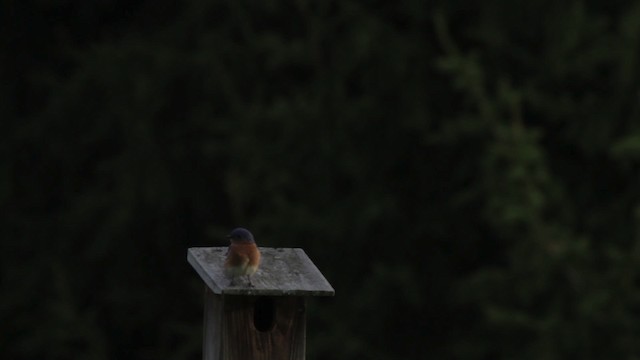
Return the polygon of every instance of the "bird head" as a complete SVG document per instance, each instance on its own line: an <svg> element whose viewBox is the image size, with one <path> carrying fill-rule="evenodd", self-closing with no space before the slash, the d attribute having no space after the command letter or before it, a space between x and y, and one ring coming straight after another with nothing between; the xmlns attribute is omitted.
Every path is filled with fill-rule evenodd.
<svg viewBox="0 0 640 360"><path fill-rule="evenodd" d="M254 243L255 241L253 236L251 232L246 229L242 228L237 228L233 230L232 230L230 234L226 237L233 243L234 242L243 242Z"/></svg>

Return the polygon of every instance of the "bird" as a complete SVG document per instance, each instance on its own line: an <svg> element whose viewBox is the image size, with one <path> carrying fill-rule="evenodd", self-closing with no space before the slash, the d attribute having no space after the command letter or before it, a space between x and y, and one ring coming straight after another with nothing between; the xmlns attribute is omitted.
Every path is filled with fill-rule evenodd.
<svg viewBox="0 0 640 360"><path fill-rule="evenodd" d="M234 286L237 277L246 276L250 287L254 286L251 281L251 277L258 269L260 262L261 255L251 232L244 228L239 227L232 230L227 237L230 241L224 266L226 275L231 278L230 286Z"/></svg>

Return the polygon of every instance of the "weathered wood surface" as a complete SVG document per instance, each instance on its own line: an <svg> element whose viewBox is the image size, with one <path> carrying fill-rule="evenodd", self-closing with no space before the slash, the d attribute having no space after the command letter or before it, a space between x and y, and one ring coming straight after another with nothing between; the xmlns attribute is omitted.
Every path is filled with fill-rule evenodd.
<svg viewBox="0 0 640 360"><path fill-rule="evenodd" d="M223 305L221 296L213 294L209 287L205 285L204 308L204 318L203 341L203 360L218 360L222 359L223 317Z"/></svg>
<svg viewBox="0 0 640 360"><path fill-rule="evenodd" d="M241 281L237 281L238 285L229 286L231 279L224 274L224 261L226 257L227 247L199 247L188 249L187 259L213 293L225 295L254 295L277 296L291 295L302 296L333 296L335 291L302 249L296 248L259 248L262 255L260 267L252 277L253 287L248 287Z"/></svg>
<svg viewBox="0 0 640 360"><path fill-rule="evenodd" d="M297 296L282 296L272 297L274 316L272 326L266 331L260 331L255 327L254 322L255 302L261 297L237 296L223 296L210 293L211 308L222 308L218 319L212 319L219 323L207 327L221 330L221 337L215 338L205 338L205 342L210 341L213 345L203 350L210 352L204 354L204 360L303 360L305 356L306 330L305 321L305 297Z"/></svg>

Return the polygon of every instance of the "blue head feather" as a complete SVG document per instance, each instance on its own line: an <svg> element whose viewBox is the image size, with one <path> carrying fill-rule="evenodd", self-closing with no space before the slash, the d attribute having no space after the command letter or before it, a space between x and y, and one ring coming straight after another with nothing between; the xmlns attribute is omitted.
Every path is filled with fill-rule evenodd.
<svg viewBox="0 0 640 360"><path fill-rule="evenodd" d="M228 238L232 241L240 241L255 242L254 238L251 232L244 228L236 228L226 237Z"/></svg>

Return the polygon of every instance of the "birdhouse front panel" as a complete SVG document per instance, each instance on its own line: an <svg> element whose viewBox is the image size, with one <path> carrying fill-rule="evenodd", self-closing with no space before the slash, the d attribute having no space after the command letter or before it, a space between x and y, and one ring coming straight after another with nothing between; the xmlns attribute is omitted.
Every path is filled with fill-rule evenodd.
<svg viewBox="0 0 640 360"><path fill-rule="evenodd" d="M304 359L305 349L305 299L299 296L273 297L259 297L236 295L222 296L223 307L222 320L222 351L226 359L283 360Z"/></svg>

